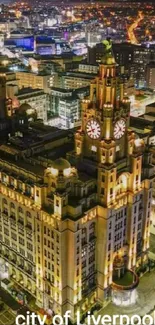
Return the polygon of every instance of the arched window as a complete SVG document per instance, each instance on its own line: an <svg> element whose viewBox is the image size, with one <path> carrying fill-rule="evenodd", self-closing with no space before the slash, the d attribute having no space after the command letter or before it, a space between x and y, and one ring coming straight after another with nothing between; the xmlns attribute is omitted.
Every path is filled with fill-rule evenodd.
<svg viewBox="0 0 155 325"><path fill-rule="evenodd" d="M31 214L28 210L26 213L27 218L28 217L31 218Z"/></svg>
<svg viewBox="0 0 155 325"><path fill-rule="evenodd" d="M19 206L18 211L21 213L23 213L23 209L20 207Z"/></svg>
<svg viewBox="0 0 155 325"><path fill-rule="evenodd" d="M95 223L93 222L89 225L89 229L95 229Z"/></svg>
<svg viewBox="0 0 155 325"><path fill-rule="evenodd" d="M8 204L7 200L4 198L3 200L3 204Z"/></svg>
<svg viewBox="0 0 155 325"><path fill-rule="evenodd" d="M15 209L15 206L13 202L11 202L10 207L11 209Z"/></svg>

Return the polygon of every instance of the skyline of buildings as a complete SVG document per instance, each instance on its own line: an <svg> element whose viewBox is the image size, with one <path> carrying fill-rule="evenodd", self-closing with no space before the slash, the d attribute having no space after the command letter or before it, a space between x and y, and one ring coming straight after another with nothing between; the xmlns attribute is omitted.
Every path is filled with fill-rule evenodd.
<svg viewBox="0 0 155 325"><path fill-rule="evenodd" d="M17 314L30 310L41 316L48 315L47 325L51 325L53 316L58 314L63 317L66 311L70 309L72 324L76 325L77 311L81 316L81 324L85 324L88 310L95 315L100 311L103 315L105 306L119 306L120 310L130 311L140 305L139 286L146 285L149 273L154 274L155 260L155 204L155 184L154 179L155 157L155 11L153 4L120 2L98 3L60 3L55 6L48 2L44 3L35 1L33 3L23 2L0 6L0 284L0 296L4 304L2 312L6 315L7 310L10 318L6 325L13 325L11 306L7 309L7 302L4 297L17 300Z"/></svg>

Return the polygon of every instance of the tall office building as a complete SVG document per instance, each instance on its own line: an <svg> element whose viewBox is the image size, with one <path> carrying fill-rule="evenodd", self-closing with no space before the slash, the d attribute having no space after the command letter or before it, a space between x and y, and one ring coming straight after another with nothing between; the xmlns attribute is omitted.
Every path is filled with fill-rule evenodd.
<svg viewBox="0 0 155 325"><path fill-rule="evenodd" d="M151 88L151 89L155 90L155 62L151 62L151 63L147 65L146 70L146 83L147 87Z"/></svg>
<svg viewBox="0 0 155 325"><path fill-rule="evenodd" d="M23 87L27 88L30 87L34 89L43 89L45 93L49 93L50 91L50 87L53 86L53 76L49 73L40 72L37 74L31 72L19 71L17 72L16 73L16 77L18 81L18 84L19 88L23 88Z"/></svg>
<svg viewBox="0 0 155 325"><path fill-rule="evenodd" d="M75 151L67 154L68 161L63 158L54 158L55 152L61 156L64 152L65 140L61 149L53 151L52 160L48 159L47 149L51 150L51 145L47 146L47 137L45 142L46 152L44 157L45 148L41 142L42 154L38 145L30 150L30 145L34 146L33 141L29 141L29 148L23 152L17 148L22 141L13 141L13 145L0 147L1 190L0 201L1 206L0 233L1 262L7 266L10 279L32 294L36 299L37 304L47 310L51 309L57 314L64 315L66 310L71 310L73 322L77 311L84 313L98 302L102 305L104 301L114 294L114 299L118 291L123 292L127 285L119 286L119 282L129 271L132 284L127 283L128 292L132 293L139 280L134 272L138 266L147 263L147 257L149 245L149 232L153 174L153 168L151 164L151 155L147 152L143 140L137 139L133 131L129 129L130 102L123 92L123 84L116 74L116 63L110 50L102 59L99 69L99 74L90 85L90 98L82 101L82 127L75 135ZM63 140L56 137L56 145Z"/></svg>

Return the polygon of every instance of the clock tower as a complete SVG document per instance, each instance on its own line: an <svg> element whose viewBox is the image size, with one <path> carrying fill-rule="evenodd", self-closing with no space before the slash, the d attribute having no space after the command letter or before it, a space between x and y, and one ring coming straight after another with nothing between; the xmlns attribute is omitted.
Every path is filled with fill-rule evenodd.
<svg viewBox="0 0 155 325"><path fill-rule="evenodd" d="M81 130L76 133L75 142L76 140L76 154L86 158L90 158L97 162L108 162L112 160L113 162L119 159L124 158L126 154L127 132L129 125L130 103L128 97L124 96L124 84L120 77L117 76L116 69L117 66L111 50L111 51L105 54L99 68L99 75L92 83L90 87L90 98L82 101L82 125ZM108 158L107 152L107 148L111 148L110 158Z"/></svg>
<svg viewBox="0 0 155 325"><path fill-rule="evenodd" d="M147 263L147 253L149 246L149 238L150 210L152 191L153 168L151 164L151 156L146 150L143 140L137 138L133 131L129 129L130 111L130 100L124 93L124 84L120 76L117 75L117 65L113 55L111 45L105 54L99 67L99 74L90 86L90 97L82 100L82 128L75 133L75 156L78 168L92 176L96 179L97 192L96 196L97 212L96 269L97 275L97 297L101 301L107 297L109 291L113 286L115 279L123 277L126 271L135 270L141 265Z"/></svg>

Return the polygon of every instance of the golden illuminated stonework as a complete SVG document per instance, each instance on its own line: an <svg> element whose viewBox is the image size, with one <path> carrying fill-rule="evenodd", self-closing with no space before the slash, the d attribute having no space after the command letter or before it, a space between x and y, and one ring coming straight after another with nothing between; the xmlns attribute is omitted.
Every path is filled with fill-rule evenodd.
<svg viewBox="0 0 155 325"><path fill-rule="evenodd" d="M38 306L47 310L52 310L56 314L64 315L67 310L71 310L73 322L75 320L77 311L84 313L97 304L103 305L111 296L115 297L115 290L120 290L121 279L128 274L133 281L134 285L130 285L131 292L138 284L138 279L135 274L136 268L147 263L148 257L151 203L152 195L153 169L151 162L151 154L147 151L143 140L137 138L129 128L130 116L130 101L124 94L124 84L116 74L116 64L110 48L99 66L99 73L90 86L90 97L82 101L82 126L75 134L75 150L69 149L72 143L71 134L66 131L54 130L49 141L49 131L42 128L40 132L37 123L29 130L31 137L27 134L13 138L11 144L0 146L0 206L1 210L0 221L0 263L5 267L11 281L30 293L35 299ZM65 148L67 153L67 160L59 157L64 157Z"/></svg>

